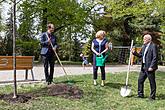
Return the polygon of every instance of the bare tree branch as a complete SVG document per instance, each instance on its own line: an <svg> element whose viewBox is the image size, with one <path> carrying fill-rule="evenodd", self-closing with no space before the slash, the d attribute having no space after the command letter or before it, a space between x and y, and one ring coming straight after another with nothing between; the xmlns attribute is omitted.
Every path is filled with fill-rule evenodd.
<svg viewBox="0 0 165 110"><path fill-rule="evenodd" d="M0 3L5 2L7 2L7 0L0 0ZM16 4L17 4L23 0L18 0L20 1L16 2ZM9 0L12 2L13 2L13 0Z"/></svg>
<svg viewBox="0 0 165 110"><path fill-rule="evenodd" d="M0 3L5 2L7 1L5 0L1 0Z"/></svg>
<svg viewBox="0 0 165 110"><path fill-rule="evenodd" d="M18 0L20 1L16 2L16 4L17 4L23 0Z"/></svg>

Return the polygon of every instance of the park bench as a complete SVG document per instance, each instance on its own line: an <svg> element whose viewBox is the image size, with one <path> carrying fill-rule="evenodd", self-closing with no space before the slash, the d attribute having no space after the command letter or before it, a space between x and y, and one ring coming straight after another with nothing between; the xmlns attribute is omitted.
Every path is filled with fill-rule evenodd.
<svg viewBox="0 0 165 110"><path fill-rule="evenodd" d="M31 70L32 80L34 80L33 68L34 56L16 56L16 70L25 70L25 80L29 79L28 78L28 70ZM3 70L13 70L13 56L0 56L0 71Z"/></svg>

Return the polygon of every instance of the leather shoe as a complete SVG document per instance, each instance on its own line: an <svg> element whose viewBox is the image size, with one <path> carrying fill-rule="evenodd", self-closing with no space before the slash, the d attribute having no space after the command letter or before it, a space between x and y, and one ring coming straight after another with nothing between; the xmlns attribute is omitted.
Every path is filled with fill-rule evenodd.
<svg viewBox="0 0 165 110"><path fill-rule="evenodd" d="M47 85L49 85L53 82L47 82Z"/></svg>
<svg viewBox="0 0 165 110"><path fill-rule="evenodd" d="M47 85L50 85L50 82L47 82Z"/></svg>
<svg viewBox="0 0 165 110"><path fill-rule="evenodd" d="M154 98L149 97L149 101L154 101L156 99Z"/></svg>
<svg viewBox="0 0 165 110"><path fill-rule="evenodd" d="M144 96L142 95L138 95L137 98L144 98Z"/></svg>

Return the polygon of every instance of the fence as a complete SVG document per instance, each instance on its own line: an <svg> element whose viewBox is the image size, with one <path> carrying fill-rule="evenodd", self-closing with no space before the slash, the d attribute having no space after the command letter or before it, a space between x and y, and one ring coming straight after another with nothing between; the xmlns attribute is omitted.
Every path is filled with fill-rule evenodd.
<svg viewBox="0 0 165 110"><path fill-rule="evenodd" d="M107 60L107 64L109 62L111 62L119 64L128 64L129 57L130 51L130 46L114 46L112 50L111 52L110 50L110 54ZM141 63L141 59L138 58L133 55L132 54L131 61L131 65L136 64L140 64ZM133 47L133 49L135 49L138 53L141 49L141 47L135 47L137 48Z"/></svg>

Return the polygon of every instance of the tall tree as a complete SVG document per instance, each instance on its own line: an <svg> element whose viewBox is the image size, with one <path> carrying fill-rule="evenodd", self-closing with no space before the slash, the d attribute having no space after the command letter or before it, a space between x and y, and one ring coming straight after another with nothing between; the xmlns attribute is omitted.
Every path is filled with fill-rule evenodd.
<svg viewBox="0 0 165 110"><path fill-rule="evenodd" d="M19 12L20 14L18 19L20 23L18 30L18 32L19 36L18 34L19 39L25 40L29 40L34 38L36 29L35 30L34 24L35 26L34 16L35 18L34 14L35 16L34 12L34 8L35 4L33 0L24 0L19 6Z"/></svg>
<svg viewBox="0 0 165 110"><path fill-rule="evenodd" d="M44 4L42 10L42 32L45 32L47 28L48 17L47 12L48 14L48 7L47 3L48 5L48 0L45 0L41 2Z"/></svg>
<svg viewBox="0 0 165 110"><path fill-rule="evenodd" d="M145 30L148 30L153 32L154 41L158 43L159 43L156 39L160 37L156 35L155 31L160 31L161 15L165 16L162 14L158 13L160 9L162 11L164 6L160 5L161 4L163 4L165 0L159 1L161 0L156 0L147 2L142 0L96 0L92 1L88 0L83 0L86 6L87 7L91 9L91 14L92 12L90 19L92 25L95 31L102 29L108 32L111 37L112 41L115 41L115 45L122 45L126 46L130 45L131 38L132 39L134 39L136 44L142 42L138 42L140 38L141 41L142 32Z"/></svg>
<svg viewBox="0 0 165 110"><path fill-rule="evenodd" d="M85 20L84 20L87 14L86 13L82 7L78 4L76 0L48 0L47 3L48 4L40 4L41 6L45 6L47 10L47 13L44 14L47 14L43 16L47 16L47 20L50 21L55 24L56 30L55 30L56 32L58 31L57 35L59 42L60 40L59 44L62 51L59 51L62 55L64 59L69 60L70 60L73 58L72 56L74 44L73 36L76 34L81 33L85 33L83 29L83 28L85 24ZM79 35L80 39L84 37Z"/></svg>
<svg viewBox="0 0 165 110"><path fill-rule="evenodd" d="M138 36L140 36L141 32L145 30L146 29L159 30L159 24L158 24L160 21L159 17L155 16L153 17L156 8L155 7L158 1L159 0L155 0L155 2L147 3L141 0L117 0L119 1L114 0L108 1L110 0L95 0L94 3L97 4L92 6L98 7L100 8L96 8L101 10L97 11L99 10L93 10L93 13L96 13L94 18L96 18L94 22L95 24L94 26L95 30L102 28L103 29L110 32L114 39L119 41L123 43L120 45L128 45L131 43L129 42L124 42L127 41L132 41L129 39L134 39ZM87 2L86 4L88 5L87 3L93 1L87 0L83 0Z"/></svg>
<svg viewBox="0 0 165 110"><path fill-rule="evenodd" d="M83 36L79 36L79 39L87 38L80 33L86 34L86 30L84 27L86 23L85 21L87 14L86 12L77 1L77 0L30 0L25 0L21 2L20 3L18 10L19 12L20 10L19 21L20 25L19 26L18 33L19 31L19 36L17 36L23 40L28 40L29 38L33 38L34 35L40 32L46 31L46 28L47 22L51 22L56 25L55 26L56 29L55 32L56 33L58 37L59 43L58 43L62 49L60 50L66 50L68 54L66 54L65 58L68 57L68 59L72 59L70 54L73 52L72 50L74 41L73 39L73 35L77 34L81 35L80 34ZM65 39L65 37L68 43L64 44ZM69 49L66 49L66 47L69 47Z"/></svg>

